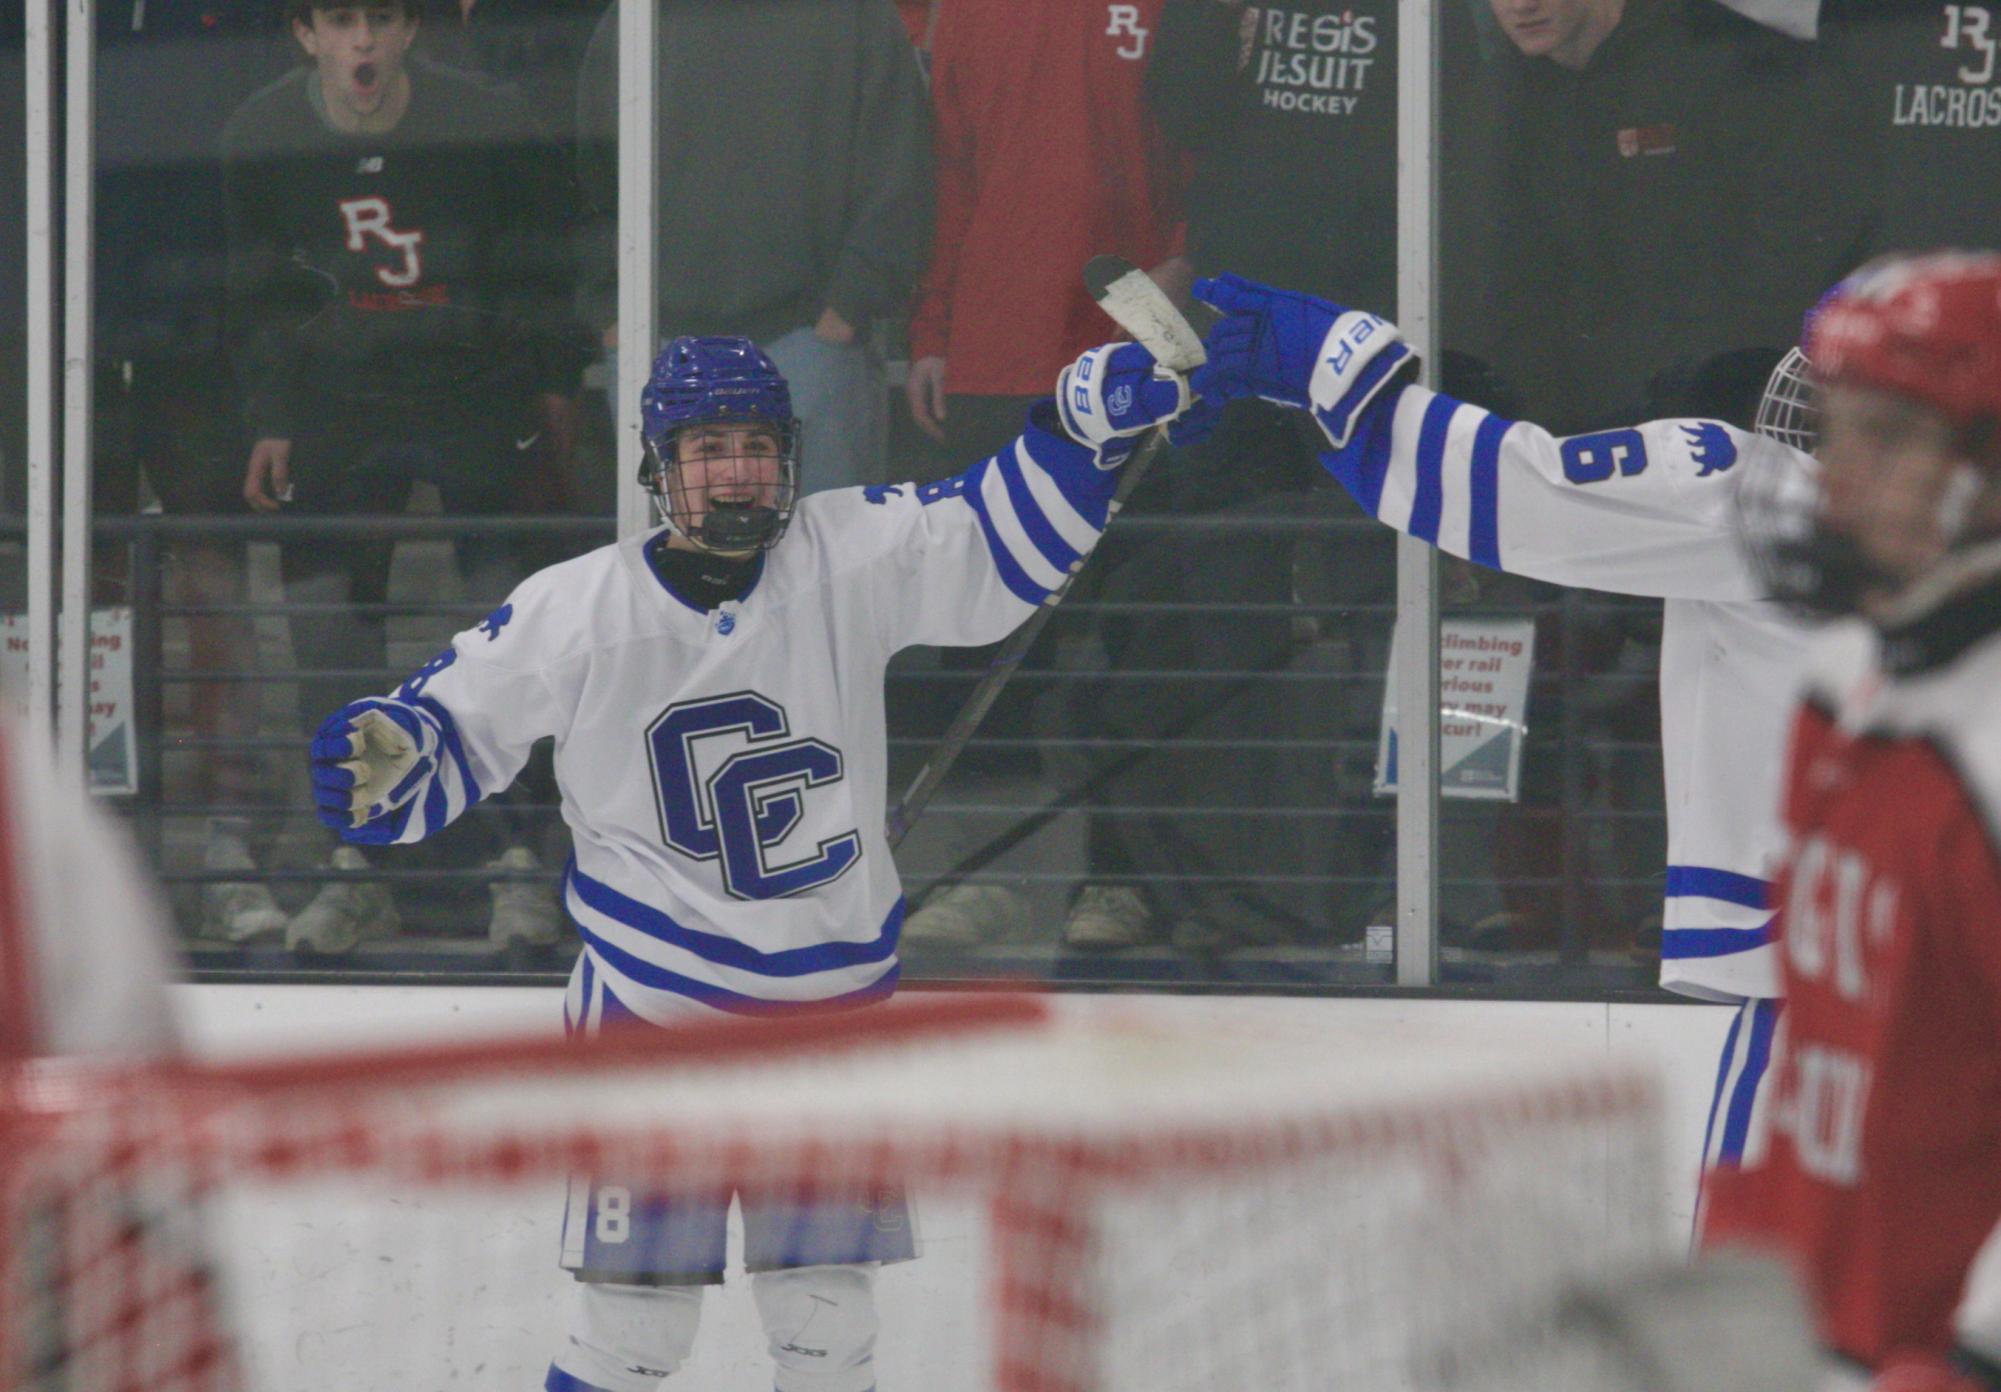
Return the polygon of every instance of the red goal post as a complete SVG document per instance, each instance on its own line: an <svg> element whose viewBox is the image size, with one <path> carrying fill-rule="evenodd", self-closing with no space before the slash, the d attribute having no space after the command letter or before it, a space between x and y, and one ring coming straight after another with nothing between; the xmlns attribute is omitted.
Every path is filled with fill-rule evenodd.
<svg viewBox="0 0 2001 1392"><path fill-rule="evenodd" d="M883 1385L1051 1392L1474 1386L1465 1368L1535 1357L1523 1328L1561 1292L1664 1252L1657 1100L1651 1081L1596 1057L1436 1038L1388 1048L1360 1029L1243 1014L1193 1027L1122 1002L915 996L855 1014L644 1028L581 1044L550 1040L362 1052L243 1065L171 1064L131 1070L44 1060L12 1073L0 1114L0 1392L201 1392L461 1386L535 1388L565 1329L554 1229L566 1176L617 1173L656 1194L866 1203L885 1188L907 1188L926 1217L930 1252L881 1276Z"/></svg>

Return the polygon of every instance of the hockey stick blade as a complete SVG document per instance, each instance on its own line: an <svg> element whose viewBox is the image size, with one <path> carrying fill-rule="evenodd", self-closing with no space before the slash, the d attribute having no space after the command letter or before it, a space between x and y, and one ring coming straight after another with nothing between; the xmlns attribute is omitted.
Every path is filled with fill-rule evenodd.
<svg viewBox="0 0 2001 1392"><path fill-rule="evenodd" d="M1100 255L1088 262L1083 276L1087 290L1119 327L1163 365L1184 374L1207 361L1200 332L1146 274L1118 256ZM961 707L928 760L886 815L886 840L893 851L904 839L1042 628L1071 587L1081 567L1081 561L1074 565L1059 587L1002 644L978 685ZM1166 426L1156 426L1122 467L1120 482L1110 506L1107 526L1142 478L1166 439ZM1198 305L1207 326L1216 316L1207 306Z"/></svg>
<svg viewBox="0 0 2001 1392"><path fill-rule="evenodd" d="M1207 361L1200 331L1150 276L1123 258L1107 254L1094 257L1084 268L1084 285L1103 311L1162 365L1180 373L1189 373Z"/></svg>

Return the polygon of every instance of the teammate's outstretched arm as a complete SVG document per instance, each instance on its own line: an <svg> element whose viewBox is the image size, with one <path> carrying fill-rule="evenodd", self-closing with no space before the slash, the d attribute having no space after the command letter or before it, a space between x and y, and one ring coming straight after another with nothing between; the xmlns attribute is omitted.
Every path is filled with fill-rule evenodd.
<svg viewBox="0 0 2001 1392"><path fill-rule="evenodd" d="M1054 395L1031 406L1016 441L949 478L911 490L898 486L868 490L882 547L895 555L879 595L880 612L895 645L976 645L1000 641L1051 600L1095 545L1109 518L1122 466L1150 430L1165 424L1177 441L1204 429L1213 415L1206 403L1196 401L1185 377L1161 366L1143 347L1117 342L1089 350L1060 372Z"/></svg>
<svg viewBox="0 0 2001 1392"><path fill-rule="evenodd" d="M1511 421L1410 383L1416 359L1394 325L1374 315L1226 275L1196 283L1195 294L1225 315L1206 336L1209 362L1190 379L1195 392L1211 402L1257 397L1310 412L1333 447L1321 460L1364 509L1391 526L1476 563L1556 583L1648 596L1725 600L1757 599L1764 594L1739 541L1735 489L1747 469L1798 468L1803 461L1783 444L1710 420L1668 420L1562 439L1531 423Z"/></svg>

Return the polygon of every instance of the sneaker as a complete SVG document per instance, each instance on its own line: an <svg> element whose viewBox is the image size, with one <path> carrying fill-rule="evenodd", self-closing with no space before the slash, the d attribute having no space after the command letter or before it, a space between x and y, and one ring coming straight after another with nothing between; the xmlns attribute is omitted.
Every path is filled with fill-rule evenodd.
<svg viewBox="0 0 2001 1392"><path fill-rule="evenodd" d="M329 867L340 874L323 885L313 900L286 924L286 947L304 955L335 956L351 952L359 941L392 938L400 931L400 917L386 884L352 877L354 872L367 870L369 863L358 848L342 845L333 852Z"/></svg>
<svg viewBox="0 0 2001 1392"><path fill-rule="evenodd" d="M489 886L492 908L487 931L490 944L503 951L516 941L531 947L552 946L561 936L562 920L556 894L537 857L525 846L514 846L484 866L488 871L509 875L533 874L541 877L533 879L497 879Z"/></svg>
<svg viewBox="0 0 2001 1392"><path fill-rule="evenodd" d="M1028 920L1028 905L1021 895L1005 886L961 883L929 896L920 908L906 919L901 935L903 942L948 947L964 947L1022 934Z"/></svg>
<svg viewBox="0 0 2001 1392"><path fill-rule="evenodd" d="M222 939L236 945L284 933L288 919L266 885L248 879L209 882L202 887L203 936ZM255 863L240 838L228 835L211 836L204 853L204 868L213 871L256 871Z"/></svg>
<svg viewBox="0 0 2001 1392"><path fill-rule="evenodd" d="M1064 945L1074 949L1089 951L1109 950L1136 946L1149 941L1152 936L1151 914L1144 899L1137 890L1126 886L1085 885L1071 910L1063 931Z"/></svg>

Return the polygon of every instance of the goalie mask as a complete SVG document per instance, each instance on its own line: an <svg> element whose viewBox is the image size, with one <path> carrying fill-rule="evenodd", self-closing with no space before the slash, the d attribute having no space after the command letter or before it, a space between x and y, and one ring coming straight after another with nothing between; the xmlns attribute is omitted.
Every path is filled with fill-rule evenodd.
<svg viewBox="0 0 2001 1392"><path fill-rule="evenodd" d="M683 337L671 342L659 355L641 398L643 454L638 481L651 497L657 518L699 548L726 554L770 550L786 531L796 500L800 424L792 412L788 385L770 358L746 337Z"/></svg>
<svg viewBox="0 0 2001 1392"><path fill-rule="evenodd" d="M2001 300L2001 255L1944 252L1884 258L1843 281L1810 316L1804 346L1776 369L1759 412L1758 429L1802 450L1743 480L1744 533L1774 596L1822 616L1864 614L1885 628L1906 624L2001 571Z"/></svg>

